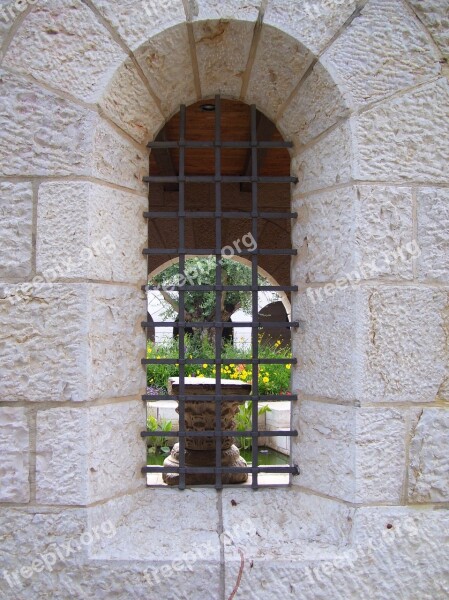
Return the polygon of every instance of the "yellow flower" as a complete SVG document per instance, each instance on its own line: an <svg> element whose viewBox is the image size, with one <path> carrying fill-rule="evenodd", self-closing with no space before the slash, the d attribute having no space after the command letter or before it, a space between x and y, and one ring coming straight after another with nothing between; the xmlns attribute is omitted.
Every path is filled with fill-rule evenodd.
<svg viewBox="0 0 449 600"><path fill-rule="evenodd" d="M152 352L152 348L150 347L148 347L148 354L151 354Z"/></svg>
<svg viewBox="0 0 449 600"><path fill-rule="evenodd" d="M241 376L244 380L246 378L248 374L246 370L244 370L241 372Z"/></svg>
<svg viewBox="0 0 449 600"><path fill-rule="evenodd" d="M198 378L204 378L205 377L204 374L200 373L198 376Z"/></svg>
<svg viewBox="0 0 449 600"><path fill-rule="evenodd" d="M262 381L264 382L262 383L268 383L269 381L269 377L265 376Z"/></svg>
<svg viewBox="0 0 449 600"><path fill-rule="evenodd" d="M159 356L157 356L158 361L160 359L162 358Z"/></svg>
<svg viewBox="0 0 449 600"><path fill-rule="evenodd" d="M209 366L206 364L201 365L203 366L203 369L205 369Z"/></svg>
<svg viewBox="0 0 449 600"><path fill-rule="evenodd" d="M290 370L291 368L291 364L287 364L285 365L286 369Z"/></svg>

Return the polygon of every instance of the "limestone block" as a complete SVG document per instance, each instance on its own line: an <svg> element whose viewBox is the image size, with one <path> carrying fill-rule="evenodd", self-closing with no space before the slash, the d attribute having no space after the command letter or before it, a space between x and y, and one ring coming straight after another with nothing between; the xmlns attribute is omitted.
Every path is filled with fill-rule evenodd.
<svg viewBox="0 0 449 600"><path fill-rule="evenodd" d="M242 549L246 561L262 562L267 565L277 561L281 564L287 561L298 562L306 557L310 560L326 556L334 556L338 547L346 545L349 541L353 512L352 508L328 499L321 498L303 493L295 488L287 489L261 489L257 492L258 502L251 501L247 494L254 494L248 489L238 488L232 489L228 487L223 490L222 498L223 506L223 525L226 562L240 561L236 548Z"/></svg>
<svg viewBox="0 0 449 600"><path fill-rule="evenodd" d="M356 9L356 0L308 0L304 2L293 2L289 0L269 0L264 17L264 23L274 26L287 33L299 41L317 55L332 38Z"/></svg>
<svg viewBox="0 0 449 600"><path fill-rule="evenodd" d="M87 102L95 102L101 95L102 91L114 72L127 56L114 41L106 29L99 23L94 14L87 6L78 0L49 0L44 3L36 3L32 12L25 20L14 37L5 57L4 64L19 72L31 75L36 79L73 95Z"/></svg>
<svg viewBox="0 0 449 600"><path fill-rule="evenodd" d="M299 477L295 478L294 483L301 486L326 495L346 500L351 502L355 500L356 484L356 455L355 442L356 436L355 407L303 401L300 407L294 407L293 421L299 432L299 437L292 440L292 450L293 462L298 464L301 472Z"/></svg>
<svg viewBox="0 0 449 600"><path fill-rule="evenodd" d="M308 77L300 87L287 106L279 122L279 128L287 138L293 140L297 146L304 145L333 125L348 114L347 104L336 84L328 72L321 64L317 63Z"/></svg>
<svg viewBox="0 0 449 600"><path fill-rule="evenodd" d="M25 277L31 274L32 246L33 196L31 183L24 183L0 182L0 277Z"/></svg>
<svg viewBox="0 0 449 600"><path fill-rule="evenodd" d="M139 283L144 281L146 276L146 264L142 252L147 236L147 226L142 214L147 205L147 199L128 193L86 182L53 182L40 184L39 193L37 228L37 271L46 275L61 266L58 276L66 279L81 278Z"/></svg>
<svg viewBox="0 0 449 600"><path fill-rule="evenodd" d="M157 0L135 0L125 3L120 0L94 0L93 3L110 24L115 28L131 50L134 50L156 34L186 20L183 4L180 0L165 0L161 2Z"/></svg>
<svg viewBox="0 0 449 600"><path fill-rule="evenodd" d="M15 9L15 4L9 0L0 0L0 61L3 59L2 46L6 41L9 33L12 27L16 20L23 13ZM27 5L24 6L27 8Z"/></svg>
<svg viewBox="0 0 449 600"><path fill-rule="evenodd" d="M357 148L355 152L355 178L365 180L413 180L439 182L448 182L448 176L446 166L449 160L449 83L443 78L396 98L389 99L362 113L353 123Z"/></svg>
<svg viewBox="0 0 449 600"><path fill-rule="evenodd" d="M409 285L405 287L364 288L361 303L365 308L360 311L360 342L363 346L363 357L360 362L359 397L361 401L377 402L381 401L416 402L427 402L434 401L440 393L440 387L447 379L447 366L448 360L445 330L448 300L446 291Z"/></svg>
<svg viewBox="0 0 449 600"><path fill-rule="evenodd" d="M261 0L227 0L225 3L220 0L187 0L187 4L189 12L189 16L194 20L202 21L219 19L224 21L239 20L254 22L257 20L261 3Z"/></svg>
<svg viewBox="0 0 449 600"><path fill-rule="evenodd" d="M89 311L88 324L89 362L89 395L91 399L100 398L125 397L143 393L145 388L145 370L140 363L145 353L145 335L140 323L145 315L145 300L138 286L92 285L89 289L88 303Z"/></svg>
<svg viewBox="0 0 449 600"><path fill-rule="evenodd" d="M361 408L356 410L355 447L355 476L356 490L355 501L362 503L387 502L400 504L405 474L405 462L406 412L398 409Z"/></svg>
<svg viewBox="0 0 449 600"><path fill-rule="evenodd" d="M194 78L188 37L187 26L182 24L155 36L136 51L136 57L146 76L153 90L161 100L163 113L167 118L178 112L181 103L190 104L197 100L194 82Z"/></svg>
<svg viewBox="0 0 449 600"><path fill-rule="evenodd" d="M449 498L449 443L447 433L449 425L449 413L447 409L433 408L421 409L412 423L410 450L409 481L408 496L409 502L415 503L422 502L447 502Z"/></svg>
<svg viewBox="0 0 449 600"><path fill-rule="evenodd" d="M71 174L86 175L89 171L89 155L92 142L92 132L94 128L95 114L72 104L15 75L2 72L0 78L0 126L2 133L0 141L0 171L2 175L21 175L26 172L38 175L66 175Z"/></svg>
<svg viewBox="0 0 449 600"><path fill-rule="evenodd" d="M371 507L358 509L355 514L353 543L340 547L333 557L314 558L310 560L265 562L254 559L251 568L244 569L238 592L244 597L253 600L269 600L274 597L308 600L324 599L331 597L340 600L356 600L362 598L380 600L390 600L394 598L435 600L444 600L449 592L449 571L445 555L448 538L447 530L448 522L447 511L420 511L402 507ZM226 593L231 593L239 572L240 560L226 562Z"/></svg>
<svg viewBox="0 0 449 600"><path fill-rule="evenodd" d="M0 502L29 502L30 497L29 480L29 430L25 408L0 407L0 451L1 455L0 472Z"/></svg>
<svg viewBox="0 0 449 600"><path fill-rule="evenodd" d="M424 24L430 32L434 41L436 42L442 53L446 58L449 58L449 9L446 0L427 0L424 2L421 0L409 0L409 3L417 14L419 18Z"/></svg>
<svg viewBox="0 0 449 600"><path fill-rule="evenodd" d="M361 14L326 51L322 58L323 65L336 75L337 79L348 92L352 104L356 106L379 100L408 86L416 85L437 75L440 70L439 58L428 36L418 21L402 3L395 0L372 0L363 9Z"/></svg>
<svg viewBox="0 0 449 600"><path fill-rule="evenodd" d="M132 62L128 60L118 69L104 95L99 103L105 114L115 123L140 143L145 143L154 138L164 120L155 101L149 93Z"/></svg>
<svg viewBox="0 0 449 600"><path fill-rule="evenodd" d="M225 96L239 98L242 85L242 78L246 68L253 35L254 24L236 21L220 21L207 21L195 22L193 26L202 93L204 98L211 97L218 93Z"/></svg>
<svg viewBox="0 0 449 600"><path fill-rule="evenodd" d="M61 408L48 410L38 411L37 415L36 460L36 499L38 503L47 504L76 505L87 504L89 496L88 483L88 459L89 455L88 432L88 410Z"/></svg>
<svg viewBox="0 0 449 600"><path fill-rule="evenodd" d="M418 277L423 280L434 280L449 283L449 189L424 188L417 191L418 210L418 241L422 252L418 260Z"/></svg>
<svg viewBox="0 0 449 600"><path fill-rule="evenodd" d="M344 400L353 400L357 398L356 383L357 362L360 351L357 335L356 315L358 314L359 298L357 290L349 288L337 290L333 287L328 291L321 289L321 295L315 295L316 289L309 288L306 293L300 293L293 305L293 318L301 320L302 326L293 340L293 355L299 357L299 362L293 374L293 388L305 394Z"/></svg>
<svg viewBox="0 0 449 600"><path fill-rule="evenodd" d="M144 176L148 174L148 154L147 150L134 144L116 131L103 119L99 119L96 124L93 144L92 169L92 176L139 192L143 194L147 194L147 187L142 180Z"/></svg>
<svg viewBox="0 0 449 600"><path fill-rule="evenodd" d="M312 145L307 147L294 158L292 164L293 175L297 176L299 180L299 190L303 193L316 189L324 188L337 184L348 182L351 177L351 165L352 161L349 128L347 123L343 123Z"/></svg>
<svg viewBox="0 0 449 600"><path fill-rule="evenodd" d="M156 490L146 489L130 495L125 495L93 507L89 512L89 525L92 529L107 520L111 521L118 534L110 541L99 540L90 550L90 557L97 560L118 560L145 561L156 568L167 562L190 560L192 549L198 558L198 562L207 564L220 561L220 541L217 529L219 520L216 490L209 488L193 488L184 490L181 495L177 489L169 488L160 488ZM188 524L188 527L177 527L176 535L172 536L174 524ZM191 559L193 571L200 566ZM165 511L164 507L170 506L171 510Z"/></svg>
<svg viewBox="0 0 449 600"><path fill-rule="evenodd" d="M302 77L310 64L311 56L307 49L299 42L273 27L265 26L262 30L250 79L246 98L246 102L250 104L255 103L274 121L278 112Z"/></svg>
<svg viewBox="0 0 449 600"><path fill-rule="evenodd" d="M84 400L87 396L85 330L86 291L84 286L62 284L52 285L44 282L43 279L20 285L3 285L0 291L0 360L2 367L0 398L5 401L53 401Z"/></svg>

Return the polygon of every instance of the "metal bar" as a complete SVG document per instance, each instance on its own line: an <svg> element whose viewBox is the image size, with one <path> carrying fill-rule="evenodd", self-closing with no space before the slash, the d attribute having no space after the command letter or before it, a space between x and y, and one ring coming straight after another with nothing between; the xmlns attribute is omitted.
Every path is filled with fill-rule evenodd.
<svg viewBox="0 0 449 600"><path fill-rule="evenodd" d="M243 358L235 359L219 359L219 360L203 358L195 359L164 359L141 359L141 364L166 364L183 365L203 364L218 365L245 364L257 365L266 364L297 364L297 358L281 359L260 359L262 358L254 359Z"/></svg>
<svg viewBox="0 0 449 600"><path fill-rule="evenodd" d="M207 474L214 474L218 470L222 473L252 473L253 475L259 473L290 473L294 475L299 475L300 471L297 465L292 466L288 465L281 465L277 466L268 466L246 467L185 467L184 469L173 467L146 466L141 469L141 473L170 473L191 474L198 473Z"/></svg>
<svg viewBox="0 0 449 600"><path fill-rule="evenodd" d="M251 212L229 211L223 211L220 215L212 211L187 211L182 215L189 219L200 218L215 218L219 216L222 218L236 219L245 218L249 219L254 216L265 219L295 219L298 217L298 213L294 212L262 212L257 215L253 215ZM177 219L181 214L177 211L152 211L143 213L144 217L148 219L154 218L169 219Z"/></svg>
<svg viewBox="0 0 449 600"><path fill-rule="evenodd" d="M189 401L209 402L213 401L230 402L240 401L241 402L249 400L257 399L261 402L274 402L287 401L294 402L298 400L298 396L293 394L261 395L257 396L247 395L223 395L219 394L209 395L192 395L186 394L182 399ZM142 395L142 400L149 402L154 402L162 400L166 401L170 400L174 401L178 400L179 395Z"/></svg>
<svg viewBox="0 0 449 600"><path fill-rule="evenodd" d="M179 247L181 248L146 248L142 251L144 255L165 255L180 254L191 255L222 256L223 260L226 260L226 256L223 256L221 249L196 249ZM272 255L297 255L297 249L256 249L254 250L242 250L235 254L238 256L246 256L263 255L267 256Z"/></svg>
<svg viewBox="0 0 449 600"><path fill-rule="evenodd" d="M182 104L180 116L180 127L179 134L180 138L179 161L179 213L182 214L185 210L185 183L184 179L185 171L185 147L182 145L185 141L186 125L186 106ZM179 461L180 469L185 469L185 435L186 430L185 415L185 402L181 400L178 404L179 424ZM182 327L178 329L179 355L180 360L179 367L179 393L181 397L185 395L185 329ZM184 322L186 317L185 310L185 291L181 289L179 293L178 306L179 304L179 320ZM182 249L185 245L185 217L179 216L179 244ZM180 276L185 276L185 253L179 252L179 270ZM179 489L184 490L186 485L185 473L180 470L179 483Z"/></svg>
<svg viewBox="0 0 449 600"><path fill-rule="evenodd" d="M160 431L141 431L141 437L159 437L163 436L168 437L214 437L221 440L224 437L242 437L255 436L256 438L261 437L280 437L284 436L289 437L297 437L299 433L295 430L275 430L259 431L255 432L254 429L246 431L229 431L219 429L221 430L205 431L174 431L166 432L162 430Z"/></svg>
<svg viewBox="0 0 449 600"><path fill-rule="evenodd" d="M173 327L186 328L204 328L208 329L212 327L233 328L250 328L257 329L262 327L271 328L285 328L287 329L299 327L299 322L252 322L224 322L220 321L210 322L188 322L174 321L168 322L142 322L141 325L145 328L162 327L175 328Z"/></svg>
<svg viewBox="0 0 449 600"><path fill-rule="evenodd" d="M182 181L190 183L215 183L215 177L205 175L197 176L183 176L179 175L178 177L174 176L147 176L143 177L143 181L147 183L177 183ZM298 183L298 178L291 176L257 176L257 183ZM222 183L251 183L253 178L246 176L221 176Z"/></svg>
<svg viewBox="0 0 449 600"><path fill-rule="evenodd" d="M168 140L162 141L151 141L147 145L148 148L156 150L161 149L174 149L182 147L191 149L198 148L213 148L215 142L186 140L182 143L177 141L172 141ZM274 141L263 141L257 142L257 148L275 149L276 148L291 148L294 146L293 142L280 140ZM231 148L240 149L251 148L253 144L251 141L223 141L220 145L224 148Z"/></svg>
<svg viewBox="0 0 449 600"><path fill-rule="evenodd" d="M196 285L192 286L170 286L169 291L179 291L182 287L186 292L193 291L200 291L205 292L214 291L219 288L223 291L240 291L244 292L259 291L261 292L266 291L272 291L297 292L299 288L296 286L262 286L258 285L256 289L251 286L219 286ZM161 286L155 285L142 286L142 291L157 291L161 289Z"/></svg>
<svg viewBox="0 0 449 600"><path fill-rule="evenodd" d="M218 249L222 246L221 212L222 212L221 183L221 104L220 95L215 96L215 211L217 216L215 218L215 244ZM215 295L215 314L216 320L215 325L215 359L221 359L222 332L223 332L221 312L222 297L224 292L217 288ZM215 466L221 468L222 464L221 458L222 446L221 416L222 404L217 402L215 408L215 446ZM217 286L222 286L222 266L220 258L216 255L216 277L215 281ZM221 394L221 370L217 369L215 377L215 392L217 395ZM215 488L221 490L223 486L221 472L216 468L215 479Z"/></svg>

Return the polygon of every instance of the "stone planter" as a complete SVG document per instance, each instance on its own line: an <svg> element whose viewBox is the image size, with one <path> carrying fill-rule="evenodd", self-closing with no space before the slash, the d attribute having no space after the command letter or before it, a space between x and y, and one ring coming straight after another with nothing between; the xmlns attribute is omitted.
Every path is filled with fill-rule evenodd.
<svg viewBox="0 0 449 600"><path fill-rule="evenodd" d="M185 401L185 419L187 431L211 431L215 429L215 402L212 398L211 402L205 401ZM215 437L186 437L186 445L185 458L186 466L196 467L215 466L216 454ZM221 466L247 467L247 463L241 456L232 436L222 436ZM215 379L185 377L185 395L215 395ZM223 431L236 429L234 418L242 401L224 401L221 407L221 427ZM233 380L221 380L221 395L245 395L250 393L251 385L244 382ZM215 477L213 473L195 473L186 475L186 485L205 484L215 484ZM222 473L222 484L233 484L244 483L248 478L248 473ZM175 444L170 455L164 462L164 467L179 467L179 444ZM179 485L179 475L175 473L163 473L163 481L168 485ZM175 395L179 394L179 378L174 377L169 379L169 393Z"/></svg>

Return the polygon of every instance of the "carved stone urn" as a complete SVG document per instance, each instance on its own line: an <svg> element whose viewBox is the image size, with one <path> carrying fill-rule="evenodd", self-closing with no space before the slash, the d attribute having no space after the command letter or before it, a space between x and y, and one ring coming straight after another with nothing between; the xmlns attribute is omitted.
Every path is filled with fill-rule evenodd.
<svg viewBox="0 0 449 600"><path fill-rule="evenodd" d="M216 459L215 437L186 437L185 450L185 463L187 467L214 467ZM213 397L211 401L185 401L185 417L186 431L213 431L215 427L215 402ZM234 438L229 436L222 436L221 467L246 467L247 463L240 455L239 449L234 444ZM215 395L215 379L209 378L185 377L185 395ZM235 416L242 401L221 401L221 431L235 431ZM221 395L248 395L252 389L250 384L236 380L221 380ZM215 473L186 473L186 485L215 484ZM222 473L222 484L233 484L244 483L248 478L248 473ZM179 444L175 444L170 455L164 460L164 467L179 467ZM163 473L163 481L168 485L179 485L179 473ZM169 381L169 393L173 395L179 395L179 377L171 377Z"/></svg>

